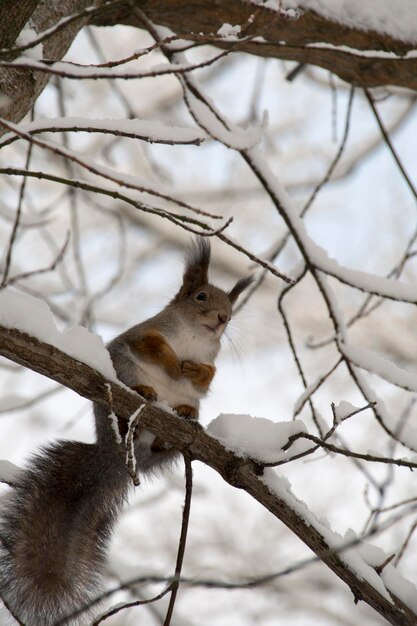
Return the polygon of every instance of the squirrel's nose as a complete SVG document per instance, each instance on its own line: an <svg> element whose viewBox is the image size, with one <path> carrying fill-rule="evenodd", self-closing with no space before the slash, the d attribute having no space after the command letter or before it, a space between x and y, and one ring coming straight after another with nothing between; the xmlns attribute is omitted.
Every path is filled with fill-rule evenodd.
<svg viewBox="0 0 417 626"><path fill-rule="evenodd" d="M223 314L219 313L218 315L218 319L220 323L225 324L227 324L226 323L228 319L227 315L222 313Z"/></svg>

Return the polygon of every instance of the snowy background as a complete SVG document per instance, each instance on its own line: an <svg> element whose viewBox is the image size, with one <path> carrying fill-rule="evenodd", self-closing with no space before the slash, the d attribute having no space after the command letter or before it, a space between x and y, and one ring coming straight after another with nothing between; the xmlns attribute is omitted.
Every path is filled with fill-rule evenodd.
<svg viewBox="0 0 417 626"><path fill-rule="evenodd" d="M177 291L182 273L182 254L191 235L166 220L143 213L112 197L79 191L54 181L27 179L20 224L11 259L8 290L34 296L48 303L59 331L81 324L108 341L125 329L159 311ZM351 88L320 70L309 67L292 82L285 79L293 64L235 54L192 74L231 122L256 131L269 166L285 186L296 207L301 208L325 174L344 137ZM309 237L343 267L386 277L399 261L416 228L416 199L386 146L366 98L358 91L353 97L346 147L329 183L320 191L304 222ZM238 153L210 139L199 145L164 145L98 133L39 134L39 139L75 152L88 164L108 168L188 203L233 220L226 233L263 259L287 232L284 223ZM270 435L279 451L283 424L292 420L304 390L276 302L285 284L270 274L232 321L219 358L216 378L202 407L201 420L205 427L221 413L272 419ZM416 521L416 476L406 468L360 461L321 452L279 467L278 474L290 481L293 492L324 523L343 536L351 529L359 535L372 524L382 525L371 543L400 558L396 567L405 576L417 584L414 552L417 544L412 534L402 556L401 549ZM283 570L313 555L292 533L245 494L226 485L213 471L195 462L195 486L184 575L197 581L240 582ZM256 587L230 590L198 586L181 588L173 623L183 626L271 625L384 624L384 620L361 603L355 606L349 589L319 562ZM29 116L20 129L43 128L53 118L87 118L128 132L128 117L156 123L140 128L161 137L160 125L175 127L174 139L204 136L188 114L175 76L129 80L52 80L37 102L31 127ZM417 449L415 408L417 327L415 305L387 301L349 328L352 360L379 373L361 373L395 429L399 428L410 447ZM93 441L90 403L50 381L1 358L0 458L20 465L41 445L58 438ZM182 468L141 486L132 496L115 533L108 569L108 589L130 578L149 575L168 576L174 569L183 498ZM283 301L309 385L317 380L338 361L328 314L313 279L306 277ZM417 124L413 93L374 90L375 103L411 181L417 178L415 143ZM153 42L143 32L126 27L88 30L79 35L66 58L77 63L96 63L121 58ZM337 431L353 451L413 459L416 454L388 438L369 409L343 423ZM333 422L331 403L348 402L357 407L367 405L342 364L314 395L315 408L325 431ZM213 238L212 281L225 289L248 272L260 273L245 256ZM33 146L28 169L97 184L97 175L41 146ZM4 175L0 177L0 251L5 257L21 188L20 178ZM116 625L160 625L165 606L161 603L122 612L107 622ZM363 303L364 294L329 278L340 315L348 321ZM26 167L29 145L22 139L0 150L0 167ZM27 320L29 329L44 315L26 299L12 312L5 296L0 321L11 320L12 313ZM301 258L292 240L275 261L279 270L296 277ZM211 424L211 432L222 438L245 430L246 418ZM417 298L415 263L411 254L401 277L408 286L404 295ZM162 66L163 58L157 51L127 65L133 72ZM111 603L150 595L161 586L139 585L130 593L115 594ZM56 270L24 278L19 275L52 265L70 232L70 241ZM186 55L197 63L217 53L205 46ZM310 432L316 432L307 403L299 415ZM373 508L388 509L370 518ZM405 499L408 504L389 509Z"/></svg>

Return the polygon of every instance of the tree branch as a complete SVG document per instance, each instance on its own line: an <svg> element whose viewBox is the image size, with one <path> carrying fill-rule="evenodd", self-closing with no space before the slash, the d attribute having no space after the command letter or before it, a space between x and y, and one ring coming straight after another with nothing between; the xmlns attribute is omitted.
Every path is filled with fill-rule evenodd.
<svg viewBox="0 0 417 626"><path fill-rule="evenodd" d="M200 41L201 37L215 34L224 23L245 26L244 35L249 39L239 42L238 50L264 57L291 60L304 64L316 65L329 70L350 83L369 88L384 85L391 85L417 89L417 57L407 54L415 49L415 45L377 32L355 29L325 18L312 11L304 11L296 20L290 20L283 14L247 1L233 0L223 3L214 3L207 0L196 0L191 4L186 0L172 0L168 3L161 0L143 0L140 7L154 23L168 27L189 41ZM58 3L54 0L20 0L17 10L14 1L7 0L7 7L3 12L7 19L0 20L0 49L11 47L30 16L33 28L38 34L58 26L62 19L80 14L79 18L72 17L50 37L43 41L43 58L57 61L62 59L80 29L85 25L109 26L125 24L143 28L131 1L75 0L63 0ZM0 71L0 92L8 98L1 110L2 117L15 122L19 122L30 109L50 79L48 74L31 70L3 67ZM225 49L235 48L237 42L220 39L213 44ZM254 20L247 26L253 14ZM9 59L17 57L14 52ZM93 6L92 12L86 10Z"/></svg>
<svg viewBox="0 0 417 626"><path fill-rule="evenodd" d="M350 587L355 598L364 600L393 625L416 626L417 618L410 609L394 598L390 602L388 594L382 594L351 566L347 555L339 556L340 548L335 548L327 537L318 530L306 514L301 503L292 496L294 503L293 507L269 487L266 480L261 477L262 469L255 461L239 457L224 447L196 425L150 405L141 415L141 425L180 451L189 453L190 457L205 463L221 475L223 479L231 485L244 490L261 504L298 536L330 569ZM107 404L109 385L111 390L114 414L126 420L143 405L143 398L114 381L107 380L95 370L51 346L15 329L0 326L0 354L58 382L82 396L96 402Z"/></svg>
<svg viewBox="0 0 417 626"><path fill-rule="evenodd" d="M304 11L296 20L288 19L285 14L243 0L231 0L221 3L197 0L191 4L186 0L172 0L168 3L161 0L143 0L139 6L153 23L168 27L175 33L190 32L184 39L193 40L198 36L216 33L224 23L243 26L254 15L253 23L245 31L245 36L259 37L263 40L243 42L239 50L265 57L285 59L319 66L329 70L348 82L358 85L369 87L384 85L395 85L417 89L417 58L403 58L409 51L416 49L414 45L377 32L355 29L325 18L312 11ZM131 3L126 0L126 4L104 11L90 20L91 24L110 26L118 23L142 27L131 8ZM227 48L236 43L223 41L214 45Z"/></svg>

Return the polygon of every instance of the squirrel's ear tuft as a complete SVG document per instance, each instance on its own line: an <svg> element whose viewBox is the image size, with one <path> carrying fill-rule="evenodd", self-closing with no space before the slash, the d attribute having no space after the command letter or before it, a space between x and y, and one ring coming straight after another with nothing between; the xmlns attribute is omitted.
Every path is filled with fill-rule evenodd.
<svg viewBox="0 0 417 626"><path fill-rule="evenodd" d="M254 276L247 276L247 277L240 279L231 290L228 294L230 302L231 302L232 306L236 301L238 297L254 280Z"/></svg>
<svg viewBox="0 0 417 626"><path fill-rule="evenodd" d="M183 277L183 283L180 290L175 299L176 300L189 295L199 287L208 283L208 271L210 260L210 255L211 251L208 239L204 237L196 237L187 250L185 257L185 269Z"/></svg>

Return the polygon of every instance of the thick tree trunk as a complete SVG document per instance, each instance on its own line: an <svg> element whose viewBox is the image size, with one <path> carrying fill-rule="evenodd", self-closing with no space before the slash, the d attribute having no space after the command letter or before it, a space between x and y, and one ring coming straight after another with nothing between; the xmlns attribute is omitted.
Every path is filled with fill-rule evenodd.
<svg viewBox="0 0 417 626"><path fill-rule="evenodd" d="M21 0L17 3L16 0L2 0L1 5L0 34L0 48L8 48L13 45L17 37L34 12L40 0Z"/></svg>
<svg viewBox="0 0 417 626"><path fill-rule="evenodd" d="M30 28L38 33L42 32L58 23L62 18L80 11L93 4L91 0L41 0L18 0L8 0L1 5L0 29L0 43L2 48L11 47L30 18ZM0 116L17 123L28 113L48 82L50 77L47 73L4 67L0 67L0 94L3 98L0 102ZM64 56L78 32L88 22L86 17L73 22L43 43L43 59L59 60ZM3 4L8 5L4 9Z"/></svg>

